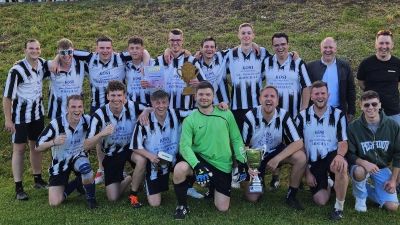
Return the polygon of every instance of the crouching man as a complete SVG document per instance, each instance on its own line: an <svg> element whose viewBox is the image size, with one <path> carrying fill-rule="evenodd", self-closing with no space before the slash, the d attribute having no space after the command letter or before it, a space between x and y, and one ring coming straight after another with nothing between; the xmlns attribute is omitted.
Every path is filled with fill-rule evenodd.
<svg viewBox="0 0 400 225"><path fill-rule="evenodd" d="M83 144L89 129L90 116L84 114L83 98L79 95L70 95L67 100L67 113L51 121L49 125L45 128L39 137L36 144L36 151L42 152L49 148L52 150L52 160L50 168L48 170L50 175L49 184L49 205L54 206L61 204L76 188L80 193L84 193L84 190L80 190L81 184L86 190L86 195L88 203L87 208L90 209L97 208L97 203L95 197L95 186L93 178L93 172L88 157L88 153L83 148ZM69 175L73 171L82 176L78 176L73 180L68 182Z"/></svg>

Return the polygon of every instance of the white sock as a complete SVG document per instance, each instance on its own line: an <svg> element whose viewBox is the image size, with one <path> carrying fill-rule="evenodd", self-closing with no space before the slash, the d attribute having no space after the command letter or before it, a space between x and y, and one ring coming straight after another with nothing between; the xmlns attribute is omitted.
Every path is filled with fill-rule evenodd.
<svg viewBox="0 0 400 225"><path fill-rule="evenodd" d="M343 211L344 203L344 201L339 201L336 197L336 202L334 206L335 209Z"/></svg>

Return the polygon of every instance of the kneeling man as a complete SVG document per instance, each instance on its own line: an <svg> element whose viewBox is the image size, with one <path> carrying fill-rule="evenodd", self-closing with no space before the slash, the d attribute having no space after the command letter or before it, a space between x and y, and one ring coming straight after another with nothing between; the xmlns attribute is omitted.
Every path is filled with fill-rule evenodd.
<svg viewBox="0 0 400 225"><path fill-rule="evenodd" d="M343 207L348 184L347 163L344 157L346 155L348 147L346 129L346 117L342 111L327 104L329 97L327 83L320 81L316 81L311 86L311 100L314 102L312 106L300 112L296 119L299 131L304 138L304 146L308 161L308 166L306 169L306 181L310 188L315 202L319 205L325 205L329 199L331 188L328 182L328 172L334 181L334 187L336 194L336 201L333 212L329 218L335 221L340 220L343 216Z"/></svg>
<svg viewBox="0 0 400 225"><path fill-rule="evenodd" d="M272 86L266 86L260 91L259 106L251 110L245 114L242 133L246 148L266 148L266 153L257 172L254 171L255 168L249 168L249 173L252 177L258 174L263 181L267 166L272 172L282 164L288 164L292 165L290 176L290 186L285 200L288 205L296 210L303 211L304 209L296 199L296 194L305 170L306 162L306 157L303 151L299 151L303 148L303 142L292 119L290 114L284 109L277 107L279 99L278 92L276 88ZM248 178L245 183L244 194L247 200L254 202L258 200L260 193L250 193L250 183Z"/></svg>
<svg viewBox="0 0 400 225"><path fill-rule="evenodd" d="M90 116L84 114L83 98L79 95L72 95L67 98L67 113L51 121L49 125L43 130L36 143L36 151L43 151L49 148L52 150L52 161L49 170L50 177L49 186L49 205L54 206L61 204L69 194L82 185L85 187L88 204L87 209L97 208L97 203L95 199L95 186L93 176L93 172L88 158L88 154L83 148L83 144L89 129ZM72 170L82 175L78 177L68 183L69 176Z"/></svg>

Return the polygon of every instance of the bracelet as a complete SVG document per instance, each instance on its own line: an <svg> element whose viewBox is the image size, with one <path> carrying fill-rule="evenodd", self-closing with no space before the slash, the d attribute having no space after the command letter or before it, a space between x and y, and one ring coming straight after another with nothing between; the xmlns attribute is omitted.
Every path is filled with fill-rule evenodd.
<svg viewBox="0 0 400 225"><path fill-rule="evenodd" d="M54 139L53 140L53 146L56 146Z"/></svg>
<svg viewBox="0 0 400 225"><path fill-rule="evenodd" d="M344 159L344 156L338 153L337 155L339 155L343 157Z"/></svg>

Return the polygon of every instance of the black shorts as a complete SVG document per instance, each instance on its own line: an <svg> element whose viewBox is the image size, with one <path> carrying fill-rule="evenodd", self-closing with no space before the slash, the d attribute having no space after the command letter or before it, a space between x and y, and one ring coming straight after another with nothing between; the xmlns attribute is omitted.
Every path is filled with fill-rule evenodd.
<svg viewBox="0 0 400 225"><path fill-rule="evenodd" d="M58 175L50 175L49 180L49 186L66 186L68 183L70 174L73 168L71 168L70 165L66 171L60 171Z"/></svg>
<svg viewBox="0 0 400 225"><path fill-rule="evenodd" d="M128 149L123 150L123 151L112 156L105 155L105 157L103 160L102 164L104 168L105 186L107 186L113 183L119 183L124 180L123 174L125 163L125 162L129 162L133 168L135 167L135 163L131 160L131 157L133 153L133 151Z"/></svg>
<svg viewBox="0 0 400 225"><path fill-rule="evenodd" d="M231 110L232 113L239 128L239 131L242 131L244 120L245 119L243 119L245 115L250 109L238 109L236 110Z"/></svg>
<svg viewBox="0 0 400 225"><path fill-rule="evenodd" d="M231 173L226 173L220 170L208 163L208 162L198 155L196 155L198 160L200 161L202 165L208 168L211 173L212 171L213 176L211 177L210 178L210 186L215 187L215 188L218 192L223 194L229 197L231 196L231 187L232 177ZM194 175L194 170L193 173Z"/></svg>
<svg viewBox="0 0 400 225"><path fill-rule="evenodd" d="M333 160L336 156L337 155L337 151L336 150L329 153L328 153L326 157L322 159L318 159L317 161L309 163L309 168L311 172L314 176L318 185L315 187L310 187L310 188L312 195L314 195L320 190L329 188L328 187L328 177L327 173L329 173L332 180L336 179L334 173L330 171L330 166Z"/></svg>
<svg viewBox="0 0 400 225"><path fill-rule="evenodd" d="M260 171L259 177L262 181L263 180L266 172L266 167L268 162L273 158L284 150L287 146L283 144L279 144L274 151L270 153L265 155L263 160L262 160L259 168L258 169L259 173ZM250 176L247 176L245 180L248 181L250 181ZM280 168L282 165L283 164L279 164L277 168ZM254 169L253 167L252 169Z"/></svg>
<svg viewBox="0 0 400 225"><path fill-rule="evenodd" d="M51 175L50 173L49 180L49 186L65 186L68 184L70 173L73 171L75 174L75 176L79 177L81 176L80 172L76 171L75 170L74 168L76 160L81 157L85 157L83 156L78 156L70 162L66 171L60 171L58 175Z"/></svg>
<svg viewBox="0 0 400 225"><path fill-rule="evenodd" d="M169 178L170 172L169 172L165 174L158 174L156 179L152 180L151 180L149 176L146 175L145 179L146 185L146 191L147 195L152 195L167 191L169 190Z"/></svg>
<svg viewBox="0 0 400 225"><path fill-rule="evenodd" d="M26 143L26 139L28 136L28 140L32 141L36 141L41 133L44 129L44 120L42 117L41 119L33 121L29 122L31 123L15 124L16 133L15 131L12 136L12 142L17 144L22 143Z"/></svg>

